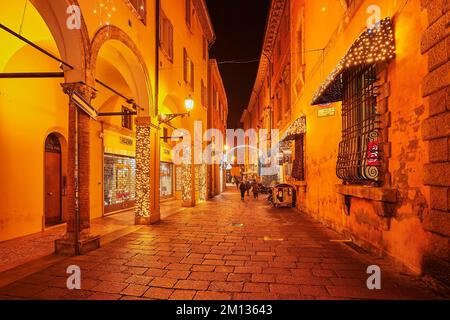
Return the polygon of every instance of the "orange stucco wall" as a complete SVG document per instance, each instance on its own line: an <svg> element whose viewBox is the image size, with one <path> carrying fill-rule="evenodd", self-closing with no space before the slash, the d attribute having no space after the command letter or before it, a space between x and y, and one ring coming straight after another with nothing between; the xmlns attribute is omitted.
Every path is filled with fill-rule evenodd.
<svg viewBox="0 0 450 320"><path fill-rule="evenodd" d="M421 137L421 123L427 116L426 102L422 97L422 80L427 72L427 58L420 53L421 37L426 28L427 18L421 7L419 0L410 1L404 6L398 1L377 0L373 1L356 1L357 6L345 9L341 2L328 0L314 1L294 0L290 2L291 18L291 95L292 115L287 125L301 116L307 116L307 129L305 140L305 164L306 178L305 182L289 181L299 186L300 192L299 209L350 237L357 243L377 253L391 256L410 271L420 273L422 269L422 259L431 249L430 233L424 230L422 220L429 210L430 192L423 179L423 167L428 161L428 147ZM350 212L346 212L343 195L337 192L337 186L343 183L336 177L336 164L342 127L340 102L327 106L335 108L335 116L318 117L319 106L311 106L312 96L365 28L370 15L366 10L371 4L381 7L381 18L389 17L393 18L397 52L396 57L389 63L386 71L389 88L388 107L387 127L389 145L387 162L389 174L382 185L398 196L395 205L387 205L367 198L351 196ZM264 85L253 105L249 106L243 118L243 128L252 128L253 118L245 115L258 103L268 106L268 95ZM266 129L267 115L261 112L258 121ZM303 29L303 42L299 45L298 30ZM286 130L284 126L278 129Z"/></svg>

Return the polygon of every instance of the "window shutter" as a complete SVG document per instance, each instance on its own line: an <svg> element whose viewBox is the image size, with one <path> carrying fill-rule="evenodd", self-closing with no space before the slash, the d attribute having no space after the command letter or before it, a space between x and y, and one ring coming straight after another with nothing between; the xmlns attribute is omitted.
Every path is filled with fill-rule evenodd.
<svg viewBox="0 0 450 320"><path fill-rule="evenodd" d="M194 64L191 60L190 62L190 82L192 90L193 92L194 90L194 82L195 78L194 73Z"/></svg>
<svg viewBox="0 0 450 320"><path fill-rule="evenodd" d="M292 176L295 179L299 181L303 181L305 180L304 167L304 135L300 135L295 141L295 160L293 161Z"/></svg>
<svg viewBox="0 0 450 320"><path fill-rule="evenodd" d="M186 6L185 17L186 23L189 28L191 27L191 0L185 0Z"/></svg>
<svg viewBox="0 0 450 320"><path fill-rule="evenodd" d="M186 49L183 49L183 64L184 80L186 82L188 82L188 62Z"/></svg>
<svg viewBox="0 0 450 320"><path fill-rule="evenodd" d="M174 55L173 38L173 26L169 21L169 30L168 35L169 51L169 55L172 60L174 59Z"/></svg>

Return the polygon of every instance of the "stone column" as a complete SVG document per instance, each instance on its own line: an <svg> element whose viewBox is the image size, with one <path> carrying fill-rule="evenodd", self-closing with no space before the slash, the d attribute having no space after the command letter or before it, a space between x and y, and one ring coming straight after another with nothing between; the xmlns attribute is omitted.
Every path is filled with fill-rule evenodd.
<svg viewBox="0 0 450 320"><path fill-rule="evenodd" d="M200 183L199 190L199 200L200 202L204 202L208 200L207 180L207 165L204 163L200 165L199 172L199 179Z"/></svg>
<svg viewBox="0 0 450 320"><path fill-rule="evenodd" d="M67 255L84 254L100 247L100 236L95 236L90 234L90 192L89 188L90 180L90 117L76 106L70 98L69 106L68 139L68 156L67 197L68 201L67 230L64 237L55 241L55 253ZM95 90L82 82L78 83L66 83L62 85L64 93L68 94L71 99L74 92L78 93L88 102L95 98Z"/></svg>
<svg viewBox="0 0 450 320"><path fill-rule="evenodd" d="M152 125L150 117L139 117L135 119L136 127L136 198L135 221L135 225L148 225L160 221L159 203L159 199L156 194L159 190L156 179L160 179L157 174L160 169L155 167L159 165L159 153L156 149L160 147L156 140L152 143ZM154 153L151 149L155 149Z"/></svg>

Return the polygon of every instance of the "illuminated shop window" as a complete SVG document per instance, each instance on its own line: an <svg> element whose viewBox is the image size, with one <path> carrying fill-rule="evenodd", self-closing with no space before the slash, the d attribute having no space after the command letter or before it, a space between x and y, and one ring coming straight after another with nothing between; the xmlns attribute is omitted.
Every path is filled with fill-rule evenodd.
<svg viewBox="0 0 450 320"><path fill-rule="evenodd" d="M115 155L105 154L104 159L104 198L105 212L108 213L134 207L135 203L135 191L136 169L136 162L134 158Z"/></svg>
<svg viewBox="0 0 450 320"><path fill-rule="evenodd" d="M160 196L163 198L171 197L174 195L173 190L173 183L174 179L173 174L173 164L171 163L161 162L160 165Z"/></svg>

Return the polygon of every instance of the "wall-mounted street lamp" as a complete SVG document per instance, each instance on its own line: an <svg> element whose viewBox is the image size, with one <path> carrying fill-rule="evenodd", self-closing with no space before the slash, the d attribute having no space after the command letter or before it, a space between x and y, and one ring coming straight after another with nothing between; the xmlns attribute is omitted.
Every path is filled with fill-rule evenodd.
<svg viewBox="0 0 450 320"><path fill-rule="evenodd" d="M167 124L171 122L174 119L178 117L183 117L190 116L191 111L194 109L195 102L191 96L190 94L185 100L184 102L186 111L188 112L184 113L166 114L160 114L158 117L159 124Z"/></svg>

